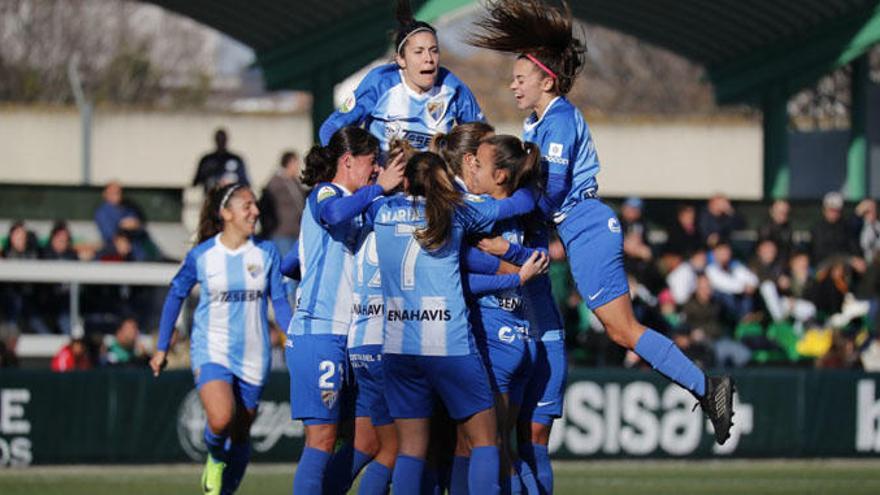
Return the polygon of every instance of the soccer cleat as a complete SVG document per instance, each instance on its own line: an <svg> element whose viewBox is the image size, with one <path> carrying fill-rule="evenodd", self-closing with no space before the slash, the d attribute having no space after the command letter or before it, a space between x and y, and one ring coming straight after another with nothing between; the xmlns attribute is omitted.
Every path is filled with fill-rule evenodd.
<svg viewBox="0 0 880 495"><path fill-rule="evenodd" d="M212 456L208 454L206 464L202 476L202 489L204 495L220 495L223 475L223 471L225 467L225 463L214 460Z"/></svg>
<svg viewBox="0 0 880 495"><path fill-rule="evenodd" d="M722 446L730 436L730 429L733 425L732 418L734 414L733 407L733 395L735 391L735 385L733 380L729 375L718 377L706 377L705 393L703 397L699 399L699 404L712 423L716 442Z"/></svg>

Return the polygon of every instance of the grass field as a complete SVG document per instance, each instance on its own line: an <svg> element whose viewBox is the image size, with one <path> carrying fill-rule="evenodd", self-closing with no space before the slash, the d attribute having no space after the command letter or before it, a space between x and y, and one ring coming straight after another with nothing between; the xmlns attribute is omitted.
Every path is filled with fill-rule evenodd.
<svg viewBox="0 0 880 495"><path fill-rule="evenodd" d="M623 461L561 462L555 464L557 494L628 495L670 494L805 495L831 494L836 495L880 494L880 460L818 460L800 461L778 460L752 461ZM152 465L148 466L71 466L0 470L0 494L7 495L86 495L199 494L200 465ZM292 465L252 465L238 494L246 495L290 493L293 474Z"/></svg>

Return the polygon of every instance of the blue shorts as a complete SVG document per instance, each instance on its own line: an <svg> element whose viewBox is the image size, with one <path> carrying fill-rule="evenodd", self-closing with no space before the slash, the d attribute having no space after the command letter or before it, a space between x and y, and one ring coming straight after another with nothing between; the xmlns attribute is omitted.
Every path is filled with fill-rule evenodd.
<svg viewBox="0 0 880 495"><path fill-rule="evenodd" d="M563 401L567 376L567 365L564 341L560 339L551 341L536 341L533 363L534 369L529 382L526 387L525 396L519 418L546 425L552 424L553 420L562 416L563 410Z"/></svg>
<svg viewBox="0 0 880 495"><path fill-rule="evenodd" d="M326 424L338 424L343 406L343 396L347 365L346 347L347 335L296 335L289 338L284 352L290 376L290 391L291 417L296 420L303 420L305 425Z"/></svg>
<svg viewBox="0 0 880 495"><path fill-rule="evenodd" d="M428 356L393 354L385 353L383 357L385 369L385 395L391 415L395 419L429 418L434 414L434 392L439 396L452 418L456 420L466 419L474 414L493 407L494 399L485 368L479 355L475 353L463 356Z"/></svg>
<svg viewBox="0 0 880 495"><path fill-rule="evenodd" d="M390 414L385 396L385 382L382 349L382 345L369 345L349 349L349 360L355 380L356 388L355 417L369 417L374 426L381 426L390 424L394 421Z"/></svg>
<svg viewBox="0 0 880 495"><path fill-rule="evenodd" d="M628 284L623 262L623 237L619 221L614 213L607 205L596 199L585 199L575 206L561 223L557 225L557 231L564 244L570 264L570 269L578 290L587 306L594 310L629 292Z"/></svg>
<svg viewBox="0 0 880 495"><path fill-rule="evenodd" d="M232 386L233 392L236 402L242 403L247 410L255 410L259 404L263 389L263 385L255 385L244 381L225 366L215 363L209 362L202 365L194 374L197 389L201 389L204 384L212 381L219 380L228 383Z"/></svg>
<svg viewBox="0 0 880 495"><path fill-rule="evenodd" d="M512 328L505 319L495 319L482 312L483 320L475 324L475 342L488 371L490 384L494 392L502 394L508 394L509 400L512 404L521 404L525 387L531 374L531 359L527 348L528 336L528 329L521 326Z"/></svg>

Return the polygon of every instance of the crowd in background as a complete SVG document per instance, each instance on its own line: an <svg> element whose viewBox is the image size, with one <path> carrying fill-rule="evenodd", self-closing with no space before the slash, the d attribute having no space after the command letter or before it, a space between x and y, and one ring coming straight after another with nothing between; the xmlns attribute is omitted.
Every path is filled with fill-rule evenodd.
<svg viewBox="0 0 880 495"><path fill-rule="evenodd" d="M650 225L645 221L644 201L634 197L621 202L618 214L624 236L624 259L637 318L646 325L668 335L693 359L705 367L734 367L759 364L812 365L837 368L870 367L876 362L871 347L880 283L880 223L875 200L860 201L852 215L844 215L844 199L838 192L830 192L823 198L819 220L805 236L791 228L789 202L775 200L758 230L745 230L746 222L724 195L716 195L703 202L681 203L666 224ZM58 221L41 243L23 220L12 223L0 249L1 258L115 262L168 261L148 234L146 218L138 206L125 198L120 183L111 181L102 191L102 202L93 215L101 244L74 243L66 222ZM165 289L119 285L89 286L82 289L80 306L86 335L67 344L52 361L52 368L60 371L104 364L146 364L146 353L137 343L141 327L153 332ZM0 366L15 365L14 340L21 333L70 334L69 285L6 283L0 285ZM564 247L557 239L551 245L553 292L566 321L566 340L573 363L602 366L636 366L640 359L613 344L583 303L570 278ZM260 198L261 236L273 240L283 257L298 237L300 218L308 191L300 181L300 159L294 151L281 154L280 167L264 187ZM227 150L228 134L221 128L214 133L215 150L200 158L192 185L208 188L231 182L249 183L243 158ZM184 367L188 358L180 344L177 352ZM282 331L272 337L281 345Z"/></svg>

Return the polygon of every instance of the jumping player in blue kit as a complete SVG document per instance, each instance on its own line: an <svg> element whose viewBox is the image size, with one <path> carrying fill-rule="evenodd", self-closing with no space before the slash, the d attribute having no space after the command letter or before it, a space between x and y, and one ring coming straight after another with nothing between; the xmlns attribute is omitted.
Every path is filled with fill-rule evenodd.
<svg viewBox="0 0 880 495"><path fill-rule="evenodd" d="M430 24L413 19L408 1L398 1L397 6L397 18L400 26L395 39L395 62L377 67L369 72L350 96L344 102L321 126L319 134L322 143L326 143L336 130L347 125L363 126L380 140L382 150L387 153L391 140L398 138L406 139L417 150L426 150L435 134L448 131L457 123L485 120L482 112L470 89L453 74L439 65L439 48L435 29Z"/></svg>
<svg viewBox="0 0 880 495"><path fill-rule="evenodd" d="M490 385L471 333L461 283L459 253L465 232L488 232L496 221L532 210L532 194L526 190L505 201L488 202L473 196L462 197L455 188L448 166L438 155L421 152L408 161L403 193L379 201L370 208L374 220L386 315L383 352L388 407L398 429L399 453L393 472L393 488L398 493L418 493L427 449L434 394L438 395L453 418L463 422L473 450L468 486L473 493L497 493L498 457L495 417Z"/></svg>
<svg viewBox="0 0 880 495"><path fill-rule="evenodd" d="M300 269L302 273L299 302L288 329L287 362L291 377L291 416L305 423L306 442L294 480L294 493L301 494L321 494L325 469L336 441L342 399L341 394L347 367L346 344L350 327L353 289L353 253L362 222L361 214L374 199L395 188L401 182L403 165L397 160L381 171L376 163L379 147L378 140L361 128L345 127L336 132L326 147L314 146L306 158L307 166L303 182L314 186L303 213L299 246ZM377 183L368 185L375 174Z"/></svg>
<svg viewBox="0 0 880 495"><path fill-rule="evenodd" d="M271 298L278 324L287 326L291 313L282 283L279 255L271 242L255 240L252 236L259 213L253 193L246 185L234 184L215 189L207 196L199 221L198 244L187 254L183 264L173 279L161 315L157 351L149 363L157 377L165 365L166 354L181 307L193 286L199 283L201 290L191 335L191 362L199 394L207 416L204 438L209 453L202 479L203 493L213 495L234 493L242 479L250 457L249 433L271 365L267 300Z"/></svg>
<svg viewBox="0 0 880 495"><path fill-rule="evenodd" d="M573 277L586 303L603 324L609 336L618 344L633 350L655 369L688 390L695 396L714 426L716 441L720 444L727 440L732 423L734 385L730 376L708 377L667 338L637 322L633 314L622 259L622 240L620 224L612 210L599 200L596 176L599 170L599 161L589 129L580 112L565 98L583 64L584 45L572 34L572 17L566 3L562 11L535 0L500 0L491 4L488 15L477 22L482 31L470 40L475 46L517 54L511 86L518 108L532 112L524 124L524 138L540 145L546 170L546 190L539 202L540 210L554 222L568 254Z"/></svg>

